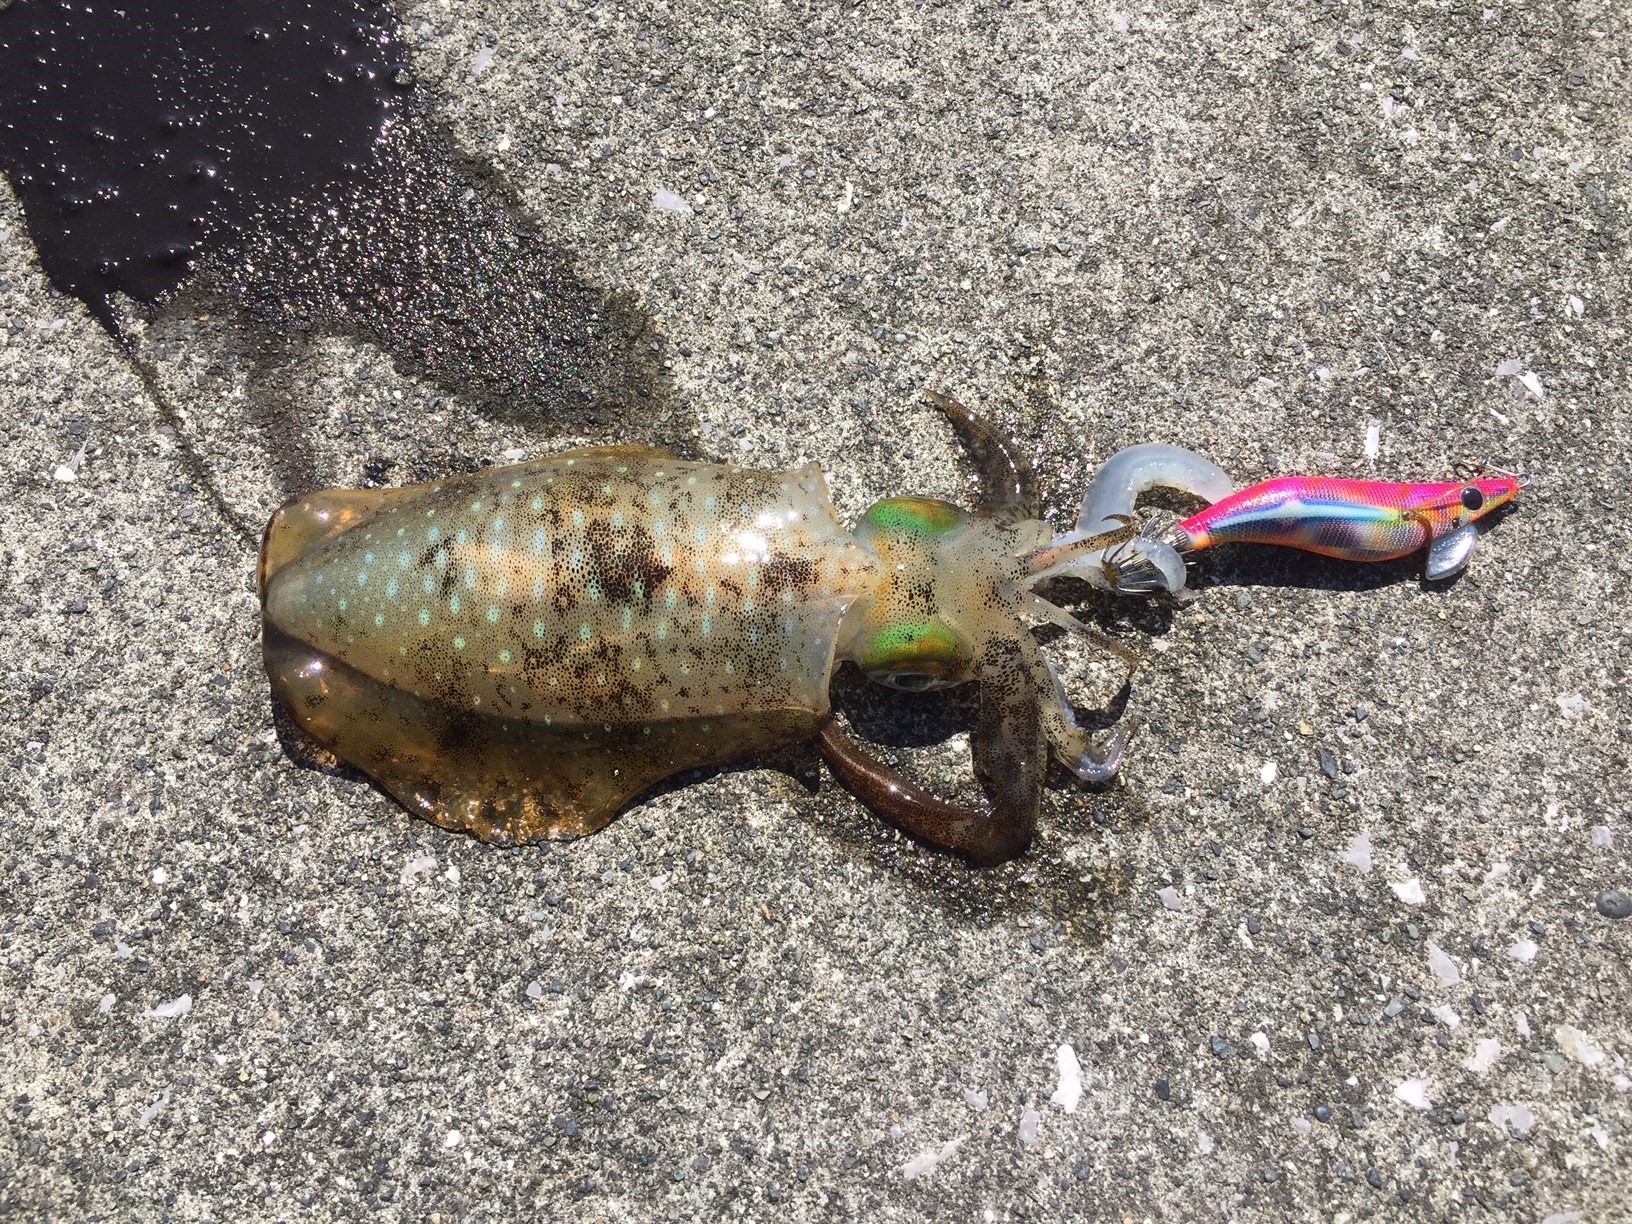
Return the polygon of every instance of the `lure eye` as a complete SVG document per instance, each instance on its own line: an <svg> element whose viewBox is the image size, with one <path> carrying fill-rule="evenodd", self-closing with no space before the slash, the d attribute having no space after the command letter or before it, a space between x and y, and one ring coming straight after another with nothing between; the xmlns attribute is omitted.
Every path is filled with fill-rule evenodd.
<svg viewBox="0 0 1632 1224"><path fill-rule="evenodd" d="M869 679L886 686L902 691L913 693L934 691L952 686L953 681L937 676L906 672L869 672Z"/></svg>
<svg viewBox="0 0 1632 1224"><path fill-rule="evenodd" d="M1476 486L1467 486L1461 492L1461 504L1468 511L1475 512L1481 509L1485 500L1482 492Z"/></svg>

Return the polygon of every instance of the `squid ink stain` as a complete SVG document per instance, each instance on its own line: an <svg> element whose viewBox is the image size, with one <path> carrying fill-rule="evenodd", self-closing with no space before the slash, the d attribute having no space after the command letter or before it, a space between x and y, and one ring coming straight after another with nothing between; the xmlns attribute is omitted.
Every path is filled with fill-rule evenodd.
<svg viewBox="0 0 1632 1224"><path fill-rule="evenodd" d="M381 346L405 373L427 377L445 391L509 416L639 410L662 388L660 343L645 315L575 276L565 255L543 242L502 185L456 152L448 135L427 113L395 15L386 4L356 0L0 0L0 162L18 195L44 270L57 288L78 298L129 352L116 298L162 306L182 289L223 290L251 320L278 336L292 329L352 335Z"/></svg>

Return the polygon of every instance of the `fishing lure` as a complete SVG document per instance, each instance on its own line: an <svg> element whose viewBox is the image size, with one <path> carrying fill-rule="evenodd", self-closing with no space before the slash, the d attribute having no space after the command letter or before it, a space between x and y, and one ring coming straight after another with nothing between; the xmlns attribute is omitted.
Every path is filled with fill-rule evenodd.
<svg viewBox="0 0 1632 1224"><path fill-rule="evenodd" d="M1042 576L1092 567L1131 527L1054 537L1040 515L1035 479L1025 460L984 422L955 402L933 394L980 471L982 493L972 512L940 500L900 496L875 503L851 532L840 524L817 466L784 472L681 460L668 452L638 447L596 447L400 489L328 490L293 499L273 514L264 536L259 573L265 663L276 699L306 734L371 777L408 809L441 825L506 845L589 834L663 778L813 738L839 778L875 811L911 834L985 864L1017 855L1031 839L1050 753L1087 781L1114 777L1126 739L1119 730L1097 744L1083 727L1027 622L1047 620L1095 637L1090 629L1031 590ZM972 763L989 796L985 808L960 807L925 792L873 757L831 715L827 685L835 665L849 659L876 681L913 692L971 682L979 686Z"/></svg>
<svg viewBox="0 0 1632 1224"><path fill-rule="evenodd" d="M1185 577L1183 557L1219 543L1243 542L1282 545L1341 559L1366 562L1397 559L1427 548L1426 579L1440 581L1465 567L1478 540L1478 522L1512 502L1528 480L1524 475L1487 467L1479 477L1466 481L1409 483L1306 476L1276 478L1220 497L1209 507L1155 534L1144 533L1102 554L1103 583L1126 593L1182 590Z"/></svg>

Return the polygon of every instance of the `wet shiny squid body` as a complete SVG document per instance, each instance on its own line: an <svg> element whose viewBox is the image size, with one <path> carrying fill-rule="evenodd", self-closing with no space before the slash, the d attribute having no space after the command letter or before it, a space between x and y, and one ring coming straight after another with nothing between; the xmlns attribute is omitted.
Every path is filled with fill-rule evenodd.
<svg viewBox="0 0 1632 1224"><path fill-rule="evenodd" d="M1049 750L1084 777L1103 781L1115 771L1122 740L1091 744L1025 624L1029 620L1076 621L1030 592L1038 574L1111 543L1116 534L1057 544L1038 516L1031 472L988 427L953 402L937 398L983 471L985 493L973 512L934 499L894 498L873 505L852 533L839 522L816 466L783 472L692 462L646 448L593 448L402 489L330 490L294 499L273 515L263 542L261 570L265 660L275 695L300 728L418 814L502 844L581 835L598 828L641 793L668 776L814 738L840 777L872 807L911 833L985 863L1018 854L1032 835ZM834 666L849 658L882 683L915 690L976 680L980 694L972 748L990 805L965 809L927 794L874 759L831 718L827 686Z"/></svg>

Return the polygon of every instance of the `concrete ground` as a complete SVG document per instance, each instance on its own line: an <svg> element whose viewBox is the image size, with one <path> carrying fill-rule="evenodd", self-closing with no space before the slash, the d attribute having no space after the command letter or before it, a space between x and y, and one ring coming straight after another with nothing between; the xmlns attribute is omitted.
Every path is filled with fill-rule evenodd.
<svg viewBox="0 0 1632 1224"><path fill-rule="evenodd" d="M287 492L248 406L261 394L240 332L172 309L142 339L173 420L78 303L49 291L11 195L0 202L0 1215L15 1219L1188 1219L1623 1220L1632 1191L1632 926L1604 890L1632 891L1629 734L1628 22L1618 4L1339 4L551 5L423 0L404 9L423 88L468 154L491 162L594 282L636 295L656 318L700 451L767 466L819 461L847 519L882 494L968 495L969 469L915 390L938 386L998 415L1039 462L1057 518L1115 448L1160 439L1207 452L1242 482L1294 471L1439 479L1461 458L1528 467L1536 479L1454 584L1427 590L1407 563L1368 570L1243 548L1203 567L1193 606L1088 605L1147 655L1124 714L1139 731L1122 781L1101 795L1058 781L1031 854L999 870L972 871L893 836L828 777L743 767L663 792L583 842L500 852L417 821L360 779L301 768L276 739L259 657L253 550L222 510L257 524ZM356 483L376 456L540 454L585 436L465 411L354 340L317 338L297 357L290 421L325 481ZM956 705L846 692L845 704L925 778L970 787ZM1107 696L1113 673L1062 643L1075 692ZM1062 1092L1061 1046L1080 1064L1081 1097ZM659 189L683 196L690 213L652 207Z"/></svg>

